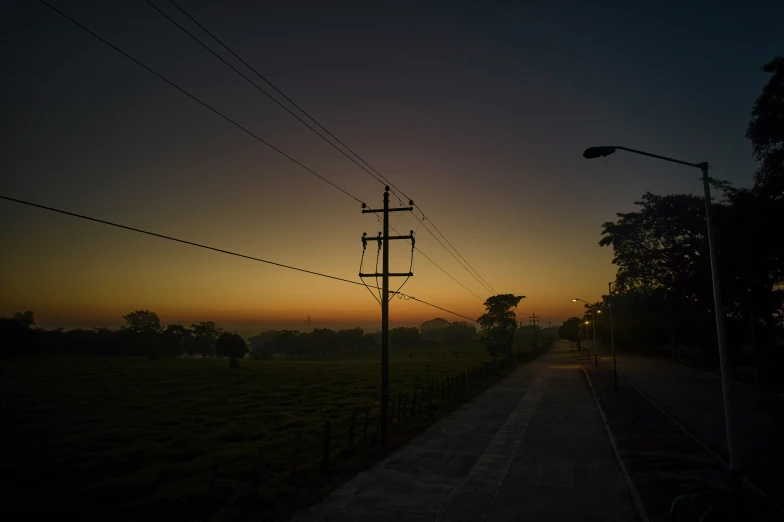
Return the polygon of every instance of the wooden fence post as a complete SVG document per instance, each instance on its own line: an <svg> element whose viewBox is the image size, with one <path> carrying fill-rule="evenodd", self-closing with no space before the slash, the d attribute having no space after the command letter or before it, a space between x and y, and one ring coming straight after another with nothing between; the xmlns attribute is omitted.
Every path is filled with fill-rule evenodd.
<svg viewBox="0 0 784 522"><path fill-rule="evenodd" d="M206 505L204 509L204 513L202 519L203 522L208 522L211 517L213 509L213 503L212 498L215 487L217 476L217 471L218 467L214 466L212 469L212 472L209 484L208 491L205 497L204 501Z"/></svg>
<svg viewBox="0 0 784 522"><path fill-rule="evenodd" d="M392 426L394 423L395 403L394 397L393 399L392 397L389 412L389 426Z"/></svg>
<svg viewBox="0 0 784 522"><path fill-rule="evenodd" d="M293 450L290 465L290 477L294 477L296 473L297 469L298 460L299 454L299 444L301 436L301 432L297 431L294 438L293 446Z"/></svg>
<svg viewBox="0 0 784 522"><path fill-rule="evenodd" d="M329 466L330 454L331 426L330 421L326 421L325 423L323 452L322 465L325 469Z"/></svg>
<svg viewBox="0 0 784 522"><path fill-rule="evenodd" d="M348 449L349 451L353 450L354 442L355 430L356 420L358 412L358 408L356 406L353 411L351 420L349 428L348 439Z"/></svg>
<svg viewBox="0 0 784 522"><path fill-rule="evenodd" d="M433 384L432 381L429 387L428 396L427 414L429 418L432 417L433 413L432 402Z"/></svg>

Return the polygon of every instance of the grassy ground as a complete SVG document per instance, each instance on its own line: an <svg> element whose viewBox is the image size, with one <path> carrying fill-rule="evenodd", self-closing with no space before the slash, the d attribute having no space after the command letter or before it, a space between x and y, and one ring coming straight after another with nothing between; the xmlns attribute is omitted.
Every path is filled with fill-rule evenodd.
<svg viewBox="0 0 784 522"><path fill-rule="evenodd" d="M241 361L239 368L230 369L222 359L163 359L157 360L110 358L32 359L2 362L0 390L4 440L0 450L3 474L13 482L10 498L35 519L48 512L78 515L81 520L162 520L247 519L249 513L263 514L259 520L279 519L355 468L363 466L380 455L372 444L363 445L350 456L346 455L348 428L354 407L371 407L368 438L375 439L378 420L380 366L377 355L333 360L311 361ZM429 366L431 380L451 376L491 360L479 343L394 352L391 358L390 385L393 397L426 385ZM392 431L396 443L408 438L427 422L425 412L419 412ZM328 471L320 470L326 420L332 424L332 465ZM437 404L439 414L478 392L488 380ZM357 426L357 440L361 443L364 414ZM292 462L298 471L291 475Z"/></svg>

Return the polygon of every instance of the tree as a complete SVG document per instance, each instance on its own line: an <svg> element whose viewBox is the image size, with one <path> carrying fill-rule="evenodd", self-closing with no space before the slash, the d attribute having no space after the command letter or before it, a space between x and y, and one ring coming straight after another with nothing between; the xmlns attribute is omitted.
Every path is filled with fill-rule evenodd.
<svg viewBox="0 0 784 522"><path fill-rule="evenodd" d="M24 312L17 312L13 315L12 320L16 322L20 325L28 328L35 325L34 315L32 311L28 310Z"/></svg>
<svg viewBox="0 0 784 522"><path fill-rule="evenodd" d="M242 337L235 333L222 332L215 342L215 350L217 355L223 357L228 357L230 360L230 367L236 367L238 364L237 359L243 357L248 351L248 345Z"/></svg>
<svg viewBox="0 0 784 522"><path fill-rule="evenodd" d="M508 353L511 349L515 332L517 328L516 315L514 309L524 297L511 294L499 294L488 298L485 302L486 313L480 317L478 321L483 330L482 334L486 344L488 352L492 355L499 353Z"/></svg>
<svg viewBox="0 0 784 522"><path fill-rule="evenodd" d="M336 332L330 329L320 329L316 328L309 335L315 351L320 352L322 356L326 356L328 353L332 353L335 349L337 345L337 336Z"/></svg>
<svg viewBox="0 0 784 522"><path fill-rule="evenodd" d="M753 156L760 164L754 176L756 190L775 199L784 198L784 57L775 56L772 60L764 65L761 70L772 75L761 94L754 103L752 110L752 116L746 132L746 137L752 142Z"/></svg>
<svg viewBox="0 0 784 522"><path fill-rule="evenodd" d="M11 318L4 317L0 318L0 355L7 356L27 355L34 348L33 344L35 331L30 329L35 323L32 311L16 312Z"/></svg>
<svg viewBox="0 0 784 522"><path fill-rule="evenodd" d="M453 322L448 325L445 330L445 340L448 342L464 342L473 341L477 336L477 330L475 326L463 321Z"/></svg>
<svg viewBox="0 0 784 522"><path fill-rule="evenodd" d="M359 349L363 349L367 347L367 340L364 336L364 331L358 327L351 329L342 329L336 332L336 338L339 349L345 352L354 351Z"/></svg>
<svg viewBox="0 0 784 522"><path fill-rule="evenodd" d="M159 318L156 313L148 310L137 310L122 317L127 322L122 332L125 336L129 337L132 345L136 345L135 353L146 353L150 359L156 359L160 351L162 327Z"/></svg>
<svg viewBox="0 0 784 522"><path fill-rule="evenodd" d="M222 330L213 320L191 325L194 339L194 352L202 355L203 359L207 355L214 352L215 343L222 331Z"/></svg>
<svg viewBox="0 0 784 522"><path fill-rule="evenodd" d="M581 342L580 319L576 317L571 317L559 327L558 332L559 336L564 339L575 342Z"/></svg>
<svg viewBox="0 0 784 522"><path fill-rule="evenodd" d="M188 352L191 347L193 339L193 332L181 325L173 325L168 325L163 333L163 345L166 353L172 355L177 355Z"/></svg>
<svg viewBox="0 0 784 522"><path fill-rule="evenodd" d="M272 349L275 345L275 340L278 333L274 330L267 330L249 338L251 357L255 359L270 359L272 356Z"/></svg>
<svg viewBox="0 0 784 522"><path fill-rule="evenodd" d="M156 313L146 310L137 310L122 317L126 322L125 328L134 333L141 334L160 333L162 330L160 320Z"/></svg>
<svg viewBox="0 0 784 522"><path fill-rule="evenodd" d="M634 203L642 208L637 212L619 213L617 222L604 222L600 246L612 246L614 253L613 264L618 266L616 279L617 291L635 290L650 293L697 299L710 295L711 286L704 204L704 199L698 196L684 194L661 196L646 192L640 201Z"/></svg>
<svg viewBox="0 0 784 522"><path fill-rule="evenodd" d="M423 322L419 327L423 341L440 343L446 341L446 330L450 323L450 322L442 318L436 318Z"/></svg>

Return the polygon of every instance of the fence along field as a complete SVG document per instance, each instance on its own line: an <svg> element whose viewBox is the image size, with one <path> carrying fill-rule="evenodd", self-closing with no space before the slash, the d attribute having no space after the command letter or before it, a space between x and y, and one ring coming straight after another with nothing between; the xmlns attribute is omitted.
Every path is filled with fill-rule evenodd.
<svg viewBox="0 0 784 522"><path fill-rule="evenodd" d="M257 515L263 520L282 518L381 454L377 444L380 367L376 356L368 355L334 360L242 360L238 368L229 368L225 359L131 358L35 358L4 361L0 386L5 430L2 458L5 477L13 477L12 502L27 513L79 514L81 519L124 520L225 520ZM479 341L391 351L392 438L396 444L410 437L438 416L473 396L510 368L506 361L497 358L495 365ZM530 341L524 333L518 342L523 360L531 357Z"/></svg>

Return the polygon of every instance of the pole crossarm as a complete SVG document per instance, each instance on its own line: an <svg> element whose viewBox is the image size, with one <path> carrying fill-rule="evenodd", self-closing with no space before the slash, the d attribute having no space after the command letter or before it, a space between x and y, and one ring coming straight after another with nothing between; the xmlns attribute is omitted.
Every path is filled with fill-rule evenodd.
<svg viewBox="0 0 784 522"><path fill-rule="evenodd" d="M401 207L397 208L391 208L387 210L387 212L396 212L409 211L413 211L413 207ZM386 211L384 209L363 209L362 212L363 214L372 213L382 213Z"/></svg>
<svg viewBox="0 0 784 522"><path fill-rule="evenodd" d="M390 277L412 277L414 272L407 272L405 273L390 273L386 274ZM360 273L359 276L362 277L382 277L384 274L379 272L375 273Z"/></svg>

